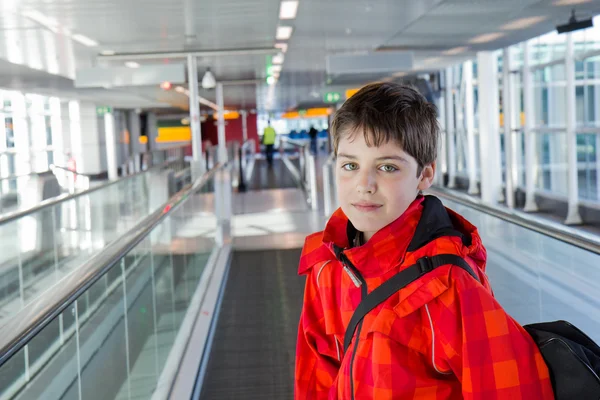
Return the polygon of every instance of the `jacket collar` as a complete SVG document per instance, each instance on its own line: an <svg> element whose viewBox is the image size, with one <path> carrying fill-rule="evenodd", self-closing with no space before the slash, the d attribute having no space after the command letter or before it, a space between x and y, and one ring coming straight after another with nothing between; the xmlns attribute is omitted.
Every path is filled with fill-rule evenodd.
<svg viewBox="0 0 600 400"><path fill-rule="evenodd" d="M400 217L374 234L368 242L358 247L352 247L357 231L342 210L338 209L330 219L323 234L323 243L340 259L341 249L348 259L363 276L367 278L381 275L400 264L413 236L422 212L423 197L419 196Z"/></svg>
<svg viewBox="0 0 600 400"><path fill-rule="evenodd" d="M440 200L432 196L418 196L400 217L374 234L368 242L358 247L353 246L354 239L358 232L340 208L331 217L323 234L323 243L339 260L341 251L358 270L366 278L379 276L400 265L407 251L411 252L416 250L435 239L444 236L464 236L454 228L450 216Z"/></svg>

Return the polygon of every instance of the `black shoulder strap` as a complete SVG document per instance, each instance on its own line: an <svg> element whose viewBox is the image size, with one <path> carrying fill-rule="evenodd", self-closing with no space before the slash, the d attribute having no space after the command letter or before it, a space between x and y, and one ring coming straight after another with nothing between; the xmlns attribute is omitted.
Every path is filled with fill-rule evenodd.
<svg viewBox="0 0 600 400"><path fill-rule="evenodd" d="M395 293L427 273L438 267L449 264L455 265L465 270L479 282L479 279L470 266L462 257L452 254L443 254L430 257L424 257L417 260L417 263L403 270L382 284L366 296L355 310L346 330L344 341L344 349L346 352L350 345L356 328L364 316Z"/></svg>

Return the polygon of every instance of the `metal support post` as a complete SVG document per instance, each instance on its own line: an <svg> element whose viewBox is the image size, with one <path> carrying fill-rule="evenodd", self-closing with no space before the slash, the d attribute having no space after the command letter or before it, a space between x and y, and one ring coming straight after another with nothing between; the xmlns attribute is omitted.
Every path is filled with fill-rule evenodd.
<svg viewBox="0 0 600 400"><path fill-rule="evenodd" d="M217 83L216 88L216 92L218 111L218 122L217 120L218 128L218 158L219 162L223 164L227 162L227 158L226 138L225 134L224 111L225 113L223 102L223 87L222 83Z"/></svg>
<svg viewBox="0 0 600 400"><path fill-rule="evenodd" d="M535 199L535 185L537 177L537 166L535 158L535 148L536 138L533 129L535 122L535 113L532 75L530 67L531 55L527 40L523 45L523 55L524 59L523 70L523 84L524 106L525 121L524 122L525 147L526 179L526 199L524 211L529 212L536 212L538 209Z"/></svg>
<svg viewBox="0 0 600 400"><path fill-rule="evenodd" d="M474 124L474 100L473 77L473 65L472 61L466 61L463 66L463 72L465 79L465 117L467 136L467 166L469 181L468 194L477 194L479 191L477 185L476 153Z"/></svg>
<svg viewBox="0 0 600 400"><path fill-rule="evenodd" d="M106 141L107 160L108 168L108 180L114 180L118 179L117 156L116 140L116 136L114 124L114 116L113 112L104 114L104 118Z"/></svg>
<svg viewBox="0 0 600 400"><path fill-rule="evenodd" d="M511 115L512 111L510 101L511 94L510 79L510 50L508 47L503 49L503 64L502 68L503 78L503 96L502 101L503 113L504 135L505 163L505 192L506 205L510 208L514 208L514 196L513 165L513 151L512 128L512 124Z"/></svg>
<svg viewBox="0 0 600 400"><path fill-rule="evenodd" d="M578 170L577 159L576 136L576 107L575 77L574 41L572 33L567 33L567 43L565 65L567 84L566 88L567 92L566 100L567 100L566 114L567 130L568 182L568 214L565 223L569 225L581 224L582 222L579 212L578 191Z"/></svg>
<svg viewBox="0 0 600 400"><path fill-rule="evenodd" d="M446 113L445 112L446 122L446 132L448 156L448 188L452 189L456 187L456 152L455 133L454 110L454 94L453 96L454 84L453 71L452 67L448 67L445 72L446 78L445 103Z"/></svg>
<svg viewBox="0 0 600 400"><path fill-rule="evenodd" d="M200 120L200 114L198 90L198 84L197 61L196 57L190 54L187 56L188 72L189 98L190 124L192 136L192 152L193 162L191 166L192 175L192 179L195 180L201 176L205 170L202 151L202 140Z"/></svg>
<svg viewBox="0 0 600 400"><path fill-rule="evenodd" d="M248 140L247 123L247 114L248 114L246 110L242 110L241 112L242 120L242 125L243 143L244 143Z"/></svg>

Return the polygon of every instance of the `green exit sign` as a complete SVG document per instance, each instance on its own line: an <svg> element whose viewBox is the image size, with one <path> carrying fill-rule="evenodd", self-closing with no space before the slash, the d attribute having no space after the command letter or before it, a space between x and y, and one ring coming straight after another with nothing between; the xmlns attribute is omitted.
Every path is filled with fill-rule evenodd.
<svg viewBox="0 0 600 400"><path fill-rule="evenodd" d="M341 94L337 92L329 92L324 94L324 102L327 103L336 103L340 100L341 96Z"/></svg>
<svg viewBox="0 0 600 400"><path fill-rule="evenodd" d="M102 106L100 107L96 107L97 115L99 116L103 116L106 114L112 113L112 108L107 106Z"/></svg>

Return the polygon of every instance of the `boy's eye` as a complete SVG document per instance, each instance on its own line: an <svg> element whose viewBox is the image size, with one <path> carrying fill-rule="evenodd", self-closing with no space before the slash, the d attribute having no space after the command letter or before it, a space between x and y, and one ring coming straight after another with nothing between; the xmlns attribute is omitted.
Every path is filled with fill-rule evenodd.
<svg viewBox="0 0 600 400"><path fill-rule="evenodd" d="M381 165L379 169L384 172L394 172L398 170L399 169L392 165Z"/></svg>
<svg viewBox="0 0 600 400"><path fill-rule="evenodd" d="M357 169L358 167L359 166L355 163L347 163L342 166L343 171L344 170L349 171L353 171Z"/></svg>

